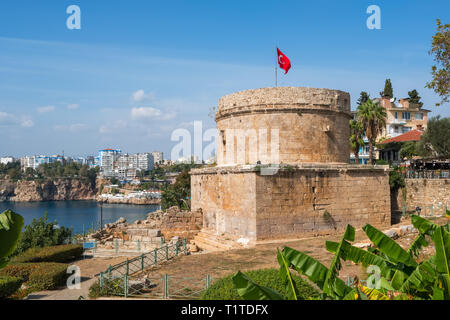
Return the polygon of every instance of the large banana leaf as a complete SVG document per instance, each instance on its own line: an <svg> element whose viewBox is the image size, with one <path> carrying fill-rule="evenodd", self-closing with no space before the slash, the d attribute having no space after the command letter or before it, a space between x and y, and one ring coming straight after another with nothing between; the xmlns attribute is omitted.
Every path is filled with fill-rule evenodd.
<svg viewBox="0 0 450 320"><path fill-rule="evenodd" d="M298 300L298 291L296 287L295 283L292 278L289 267L289 263L284 256L279 250L277 247L277 259L280 265L280 275L286 285L288 294L288 299L291 300Z"/></svg>
<svg viewBox="0 0 450 320"><path fill-rule="evenodd" d="M383 253L393 262L402 263L407 266L413 267L417 267L417 263L410 254L406 251L397 243L382 232L375 228L369 224L366 224L363 228L366 234L369 238L379 249Z"/></svg>
<svg viewBox="0 0 450 320"><path fill-rule="evenodd" d="M419 234L417 237L410 246L407 251L410 255L417 258L419 254L421 249L429 245L428 241L426 240L424 234Z"/></svg>
<svg viewBox="0 0 450 320"><path fill-rule="evenodd" d="M396 270L391 280L391 284L394 289L396 290L400 290L401 287L408 277L409 276L400 270Z"/></svg>
<svg viewBox="0 0 450 320"><path fill-rule="evenodd" d="M435 282L438 277L435 267L435 256L432 257L418 265L414 271L405 279L400 288L399 291L407 293L410 293L414 291L423 292L428 292L433 286Z"/></svg>
<svg viewBox="0 0 450 320"><path fill-rule="evenodd" d="M435 230L433 237L433 241L435 245L436 252L435 261L436 270L440 275L440 279L443 283L443 287L445 288L445 295L450 298L450 233L446 231L444 227L440 227Z"/></svg>
<svg viewBox="0 0 450 320"><path fill-rule="evenodd" d="M296 271L308 277L308 279L314 283L323 291L323 286L328 270L329 269L315 259L306 254L303 253L289 247L285 247L282 251L283 255Z"/></svg>
<svg viewBox="0 0 450 320"><path fill-rule="evenodd" d="M21 232L24 222L23 217L10 210L7 210L0 214L0 264L4 266L6 263L8 256L12 254L15 248Z"/></svg>
<svg viewBox="0 0 450 320"><path fill-rule="evenodd" d="M370 300L389 300L388 296L387 296L380 291L376 289L363 286L361 286L360 289L368 298Z"/></svg>
<svg viewBox="0 0 450 320"><path fill-rule="evenodd" d="M357 264L361 263L365 268L371 265L375 265L379 267L381 271L381 275L390 278L391 274L395 271L394 265L380 256L359 248L353 246L346 242L342 244L341 249L342 254L341 256L345 261L349 260ZM329 252L335 253L339 243L334 242L330 241L326 241L326 247Z"/></svg>
<svg viewBox="0 0 450 320"><path fill-rule="evenodd" d="M274 290L270 288L256 284L242 273L239 270L234 276L233 274L232 280L236 289L239 295L246 300L284 300L284 298L281 294Z"/></svg>
<svg viewBox="0 0 450 320"><path fill-rule="evenodd" d="M327 294L331 296L335 295L335 294L339 297L343 297L348 294L351 290L351 288L347 286L343 286L337 285L338 278L338 274L342 267L341 261L340 260L343 255L345 259L345 253L340 249L346 244L350 244L346 241L354 241L355 235L355 229L351 225L347 225L347 227L343 237L337 248L331 263L324 282L323 291Z"/></svg>
<svg viewBox="0 0 450 320"><path fill-rule="evenodd" d="M434 231L438 228L440 227L430 221L425 219L422 217L416 215L412 215L411 217L411 221L414 226L420 233L421 234L426 234L432 236Z"/></svg>

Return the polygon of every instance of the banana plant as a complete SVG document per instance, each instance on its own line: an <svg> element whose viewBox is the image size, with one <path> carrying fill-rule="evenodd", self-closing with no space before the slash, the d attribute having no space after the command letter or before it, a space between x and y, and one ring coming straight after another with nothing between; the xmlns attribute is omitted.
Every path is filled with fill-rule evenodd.
<svg viewBox="0 0 450 320"><path fill-rule="evenodd" d="M355 236L355 231L353 227L348 225L343 237L339 244L329 269L315 259L303 253L285 246L281 252L278 250L277 258L280 265L280 276L284 281L288 289L288 299L298 300L298 293L290 272L290 268L305 276L322 290L322 299L344 299L345 296L349 299L356 299L365 296L363 293L355 294L355 290L346 285L345 282L338 277L338 273L342 267L340 254L342 253L340 247L345 246L346 241L353 241ZM267 299L284 298L281 294L270 288L259 286L240 272L237 272L233 277L233 282L239 294L245 299Z"/></svg>
<svg viewBox="0 0 450 320"><path fill-rule="evenodd" d="M367 251L356 247L351 244L355 237L355 230L349 224L340 242L326 241L326 249L334 255L329 269L315 259L303 253L287 247L277 253L277 258L280 265L280 276L286 284L289 299L297 300L297 291L291 276L290 269L294 270L316 284L322 290L322 299L365 300L388 300L393 299L410 300L414 298L433 299L450 299L450 225L439 226L419 216L412 215L412 223L420 233L406 251L402 247L382 232L368 224L362 228L375 247ZM363 285L358 281L354 287L347 286L338 276L340 270L342 266L341 260L348 260L366 267L375 265L379 267L380 275L377 288L371 288ZM269 288L260 286L239 272L232 279L240 295L246 299L277 299L284 298L281 294ZM431 238L436 249L436 255L420 263L415 260L422 248L429 245L427 238Z"/></svg>
<svg viewBox="0 0 450 320"><path fill-rule="evenodd" d="M24 224L24 220L22 216L10 210L7 210L0 214L0 269L6 266L8 262L8 258L13 252L15 248L19 238L22 228Z"/></svg>
<svg viewBox="0 0 450 320"><path fill-rule="evenodd" d="M341 248L341 258L356 263L360 263L364 266L375 265L380 268L381 276L379 280L381 293L385 295L389 292L394 293L402 298L413 295L419 298L450 298L449 290L450 284L448 267L450 245L448 236L449 225L439 226L419 216L412 216L412 221L419 234L409 248L405 250L393 240L380 231L370 225L365 225L363 229L368 237L376 247L376 250L366 251L347 244ZM416 262L414 258L418 256L421 249L429 244L426 238L427 236L432 238L436 248L436 255L420 263ZM334 242L327 242L327 249L331 252L335 253L338 244Z"/></svg>

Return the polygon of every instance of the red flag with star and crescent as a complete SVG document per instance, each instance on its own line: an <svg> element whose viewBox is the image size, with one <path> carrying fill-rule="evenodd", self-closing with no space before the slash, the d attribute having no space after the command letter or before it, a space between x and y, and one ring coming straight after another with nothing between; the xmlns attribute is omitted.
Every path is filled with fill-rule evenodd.
<svg viewBox="0 0 450 320"><path fill-rule="evenodd" d="M278 63L281 69L282 69L285 71L285 75L288 72L291 67L291 64L289 59L277 48L278 59Z"/></svg>

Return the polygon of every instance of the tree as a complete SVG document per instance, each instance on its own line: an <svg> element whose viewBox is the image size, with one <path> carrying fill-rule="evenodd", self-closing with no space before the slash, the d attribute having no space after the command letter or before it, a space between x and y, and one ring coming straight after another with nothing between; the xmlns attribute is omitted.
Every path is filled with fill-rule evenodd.
<svg viewBox="0 0 450 320"><path fill-rule="evenodd" d="M358 100L357 101L357 105L359 106L363 104L364 103L369 100L370 97L368 93L364 91L363 90L360 94L360 96Z"/></svg>
<svg viewBox="0 0 450 320"><path fill-rule="evenodd" d="M387 115L384 109L378 102L376 104L370 99L361 105L357 109L357 119L362 125L364 129L366 137L369 141L369 158L370 164L373 164L373 150L375 142L377 137L382 131L386 124L386 119Z"/></svg>
<svg viewBox="0 0 450 320"><path fill-rule="evenodd" d="M431 118L428 122L427 128L426 132L422 135L419 144L419 150L421 155L426 156L433 156L441 158L450 158L450 118L441 118L438 114L438 116Z"/></svg>
<svg viewBox="0 0 450 320"><path fill-rule="evenodd" d="M419 107L417 108L422 108L423 104L420 100L421 98L418 94L417 90L414 89L414 90L408 92L409 100L409 104L412 105L416 105Z"/></svg>
<svg viewBox="0 0 450 320"><path fill-rule="evenodd" d="M57 221L52 222L48 222L48 217L46 211L43 218L35 219L30 224L26 226L24 231L20 235L16 250L13 255L19 254L25 251L30 248L39 247L43 247L63 244L65 240L72 236L72 229L67 228L63 226L59 228Z"/></svg>
<svg viewBox="0 0 450 320"><path fill-rule="evenodd" d="M437 30L432 40L432 47L428 54L434 55L434 60L436 64L432 66L432 80L426 84L426 88L432 89L441 97L441 101L435 104L438 106L449 101L450 89L450 50L450 24L442 25L440 19L437 19Z"/></svg>
<svg viewBox="0 0 450 320"><path fill-rule="evenodd" d="M190 175L188 170L185 170L177 176L175 183L164 188L161 197L161 206L162 210L166 210L168 208L172 206L177 206L181 209L186 210L190 210Z"/></svg>
<svg viewBox="0 0 450 320"><path fill-rule="evenodd" d="M364 128L362 124L358 121L356 120L350 120L350 148L352 153L354 153L355 157L355 163L359 165L359 150L361 146L364 146L364 142L363 138L364 134Z"/></svg>
<svg viewBox="0 0 450 320"><path fill-rule="evenodd" d="M408 141L403 143L399 151L399 157L402 161L405 157L406 159L410 159L414 156L418 155L417 146L417 145L416 141Z"/></svg>
<svg viewBox="0 0 450 320"><path fill-rule="evenodd" d="M385 82L385 86L383 91L382 92L382 96L386 97L393 98L393 91L392 84L390 79L386 79Z"/></svg>

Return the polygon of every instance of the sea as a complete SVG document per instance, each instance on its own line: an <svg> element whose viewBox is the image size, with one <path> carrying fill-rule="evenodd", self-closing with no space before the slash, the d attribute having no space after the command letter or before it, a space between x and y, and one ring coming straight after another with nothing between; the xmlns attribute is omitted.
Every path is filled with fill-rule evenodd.
<svg viewBox="0 0 450 320"><path fill-rule="evenodd" d="M101 224L111 223L116 221L122 216L130 223L146 218L148 214L161 208L159 205L143 205L121 204L109 204L105 203L101 204L95 201L50 201L48 202L0 202L0 213L8 209L10 209L24 217L25 225L30 224L34 219L38 219L42 217L47 213L48 221L52 222L56 221L59 226L73 228L73 234L82 234L93 228L98 229Z"/></svg>

